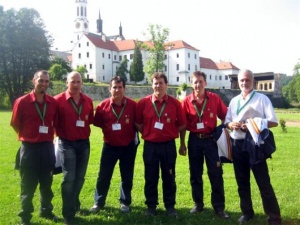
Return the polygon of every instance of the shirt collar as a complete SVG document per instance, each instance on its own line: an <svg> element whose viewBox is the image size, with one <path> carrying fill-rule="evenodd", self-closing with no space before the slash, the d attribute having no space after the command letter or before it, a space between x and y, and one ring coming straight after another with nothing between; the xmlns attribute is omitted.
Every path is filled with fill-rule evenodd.
<svg viewBox="0 0 300 225"><path fill-rule="evenodd" d="M121 101L121 105L124 105L125 103L125 99L126 99L124 95ZM114 102L112 97L110 97L110 102L111 106L112 104L116 105Z"/></svg>
<svg viewBox="0 0 300 225"><path fill-rule="evenodd" d="M34 92L34 90L32 90L29 94L30 98L30 102L37 102L37 100L36 96ZM49 102L49 99L47 94L45 92L44 96L45 102Z"/></svg>
<svg viewBox="0 0 300 225"><path fill-rule="evenodd" d="M152 96L152 101L153 103L158 101L159 102L163 102L163 101L167 102L168 100L168 96L166 93L163 97L162 100L159 100L153 93Z"/></svg>

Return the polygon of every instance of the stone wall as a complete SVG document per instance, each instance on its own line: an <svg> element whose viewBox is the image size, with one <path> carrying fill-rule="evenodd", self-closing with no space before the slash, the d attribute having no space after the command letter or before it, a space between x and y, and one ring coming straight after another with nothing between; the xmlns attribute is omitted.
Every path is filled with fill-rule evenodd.
<svg viewBox="0 0 300 225"><path fill-rule="evenodd" d="M83 86L83 92L89 96L95 101L101 101L106 98L110 97L109 86ZM153 90L151 86L136 86L138 87L126 86L126 95L133 99L139 99L145 96L153 93ZM240 90L236 89L206 89L219 95L227 106L228 106L231 99L236 95L240 94ZM275 108L286 108L285 101L281 93L275 92L268 92L258 91L268 96L272 103ZM65 85L56 85L55 89L49 90L49 95L55 95L61 91L65 90ZM168 94L173 95L171 96L177 97L176 94L177 87L170 86L167 90ZM182 95L186 94L187 95L192 92L192 88L189 86L185 93L182 93Z"/></svg>

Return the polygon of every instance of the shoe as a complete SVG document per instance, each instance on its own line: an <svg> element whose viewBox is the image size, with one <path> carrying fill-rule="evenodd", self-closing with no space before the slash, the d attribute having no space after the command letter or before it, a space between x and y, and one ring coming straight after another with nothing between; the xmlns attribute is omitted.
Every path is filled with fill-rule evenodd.
<svg viewBox="0 0 300 225"><path fill-rule="evenodd" d="M277 220L271 221L268 221L268 225L282 225L281 219Z"/></svg>
<svg viewBox="0 0 300 225"><path fill-rule="evenodd" d="M54 214L52 212L50 213L40 213L40 217L46 219L53 220L51 221L58 222L59 221L59 217L58 217Z"/></svg>
<svg viewBox="0 0 300 225"><path fill-rule="evenodd" d="M241 224L245 223L252 219L254 216L252 215L243 215L238 219L238 223Z"/></svg>
<svg viewBox="0 0 300 225"><path fill-rule="evenodd" d="M91 213L96 213L100 212L101 208L100 206L99 208L99 206L95 204L95 205L92 206L89 211Z"/></svg>
<svg viewBox="0 0 300 225"><path fill-rule="evenodd" d="M173 217L177 217L178 215L178 214L175 208L168 208L167 211L168 216Z"/></svg>
<svg viewBox="0 0 300 225"><path fill-rule="evenodd" d="M190 211L190 213L195 214L195 213L199 213L203 212L203 208L201 208L197 205L195 205Z"/></svg>
<svg viewBox="0 0 300 225"><path fill-rule="evenodd" d="M224 212L226 211L220 211L216 213L218 217L220 217L222 219L229 219L229 215L226 213Z"/></svg>
<svg viewBox="0 0 300 225"><path fill-rule="evenodd" d="M129 206L126 205L122 203L121 202L120 209L122 213L126 213L130 212L130 210Z"/></svg>
<svg viewBox="0 0 300 225"><path fill-rule="evenodd" d="M73 225L74 218L72 217L68 217L64 218L64 225Z"/></svg>
<svg viewBox="0 0 300 225"><path fill-rule="evenodd" d="M147 208L147 210L145 212L146 215L149 216L155 216L156 214L156 208Z"/></svg>

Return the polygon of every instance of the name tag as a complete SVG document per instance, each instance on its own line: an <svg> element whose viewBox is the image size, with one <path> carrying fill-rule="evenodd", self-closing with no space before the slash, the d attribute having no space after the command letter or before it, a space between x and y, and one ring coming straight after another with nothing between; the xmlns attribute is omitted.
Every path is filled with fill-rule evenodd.
<svg viewBox="0 0 300 225"><path fill-rule="evenodd" d="M48 132L48 127L46 126L39 126L39 133L47 134Z"/></svg>
<svg viewBox="0 0 300 225"><path fill-rule="evenodd" d="M115 130L113 131L117 130L121 130L121 124L119 123L114 123L116 124L112 124L112 130Z"/></svg>
<svg viewBox="0 0 300 225"><path fill-rule="evenodd" d="M84 127L85 123L83 120L77 120L76 122L76 126L79 127Z"/></svg>
<svg viewBox="0 0 300 225"><path fill-rule="evenodd" d="M154 126L154 128L162 130L163 129L163 125L165 124L158 122L156 122Z"/></svg>
<svg viewBox="0 0 300 225"><path fill-rule="evenodd" d="M197 123L197 129L203 129L204 127L204 123L202 121L201 123Z"/></svg>

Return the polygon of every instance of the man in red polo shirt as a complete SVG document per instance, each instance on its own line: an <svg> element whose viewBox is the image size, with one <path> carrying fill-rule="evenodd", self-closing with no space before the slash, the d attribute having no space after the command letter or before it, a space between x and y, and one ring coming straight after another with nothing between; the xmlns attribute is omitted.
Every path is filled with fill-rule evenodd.
<svg viewBox="0 0 300 225"><path fill-rule="evenodd" d="M125 92L125 80L119 76L111 78L110 85L110 89L111 97L104 100L97 106L94 121L94 125L102 129L104 141L100 163L100 167L96 185L94 200L95 201L94 205L89 211L93 213L97 213L104 207L111 180L116 163L119 161L120 173L121 177L120 194L119 200L121 212L126 213L130 211L129 207L132 201L131 191L133 184L134 165L138 143L135 143L135 139L137 131L134 124L135 120L135 116L136 102L128 97L124 96Z"/></svg>
<svg viewBox="0 0 300 225"><path fill-rule="evenodd" d="M21 144L19 156L20 161L16 161L16 166L20 168L21 186L21 203L22 209L18 214L21 218L21 225L29 225L34 209L32 202L33 196L38 184L40 185L40 200L41 204L40 211L40 216L48 219L57 220L57 217L52 213L53 207L52 203L53 193L51 187L53 179L52 173L55 166L55 160L53 140L54 132L53 126L57 110L57 104L53 97L49 96L46 91L49 86L49 76L48 72L44 70L40 70L35 73L32 81L34 85L33 91L17 99L14 104L11 122L11 125L18 134L18 139L22 142Z"/></svg>
<svg viewBox="0 0 300 225"><path fill-rule="evenodd" d="M62 191L62 202L63 200L62 212L64 219L65 225L72 224L76 212L80 211L80 201L79 197L84 181L90 154L90 143L89 139L90 133L90 124L92 124L94 115L93 108L93 104L91 98L81 92L83 83L80 73L74 71L68 74L66 84L67 82L67 89L66 91L55 96L58 103L58 126L56 130L56 133L59 138L59 147L61 154L61 160L63 175L63 181L61 185Z"/></svg>
<svg viewBox="0 0 300 225"><path fill-rule="evenodd" d="M146 215L153 216L156 212L156 207L158 204L158 192L159 168L161 169L163 184L163 195L164 205L169 216L177 216L177 213L174 207L176 202L175 164L177 155L176 150L175 139L179 137L179 132L185 128L186 123L180 103L178 100L171 96L166 94L167 86L168 81L166 75L160 72L155 72L151 78L153 91L153 94L145 97L140 100L137 105L136 126L141 133L144 140L144 148L143 157L145 169L145 184L144 191L146 199L145 203L147 206Z"/></svg>
<svg viewBox="0 0 300 225"><path fill-rule="evenodd" d="M222 174L223 174L221 162L218 153L218 148L216 142L212 139L212 134L217 125L217 117L223 122L227 112L227 108L219 96L214 93L206 91L205 88L207 84L206 80L206 76L203 72L197 71L192 74L191 79L193 90L192 94L188 95L182 102L182 106L187 122L186 130L190 131L188 139L188 152L190 171L190 181L192 188L192 196L195 203L194 208L189 212L193 213L202 212L204 208L203 195L203 179L202 179L204 159L205 159L212 190L211 197L211 203L217 215L218 216L223 219L228 219L229 217L225 212L225 203L223 179ZM180 155L186 155L185 132L181 137Z"/></svg>

